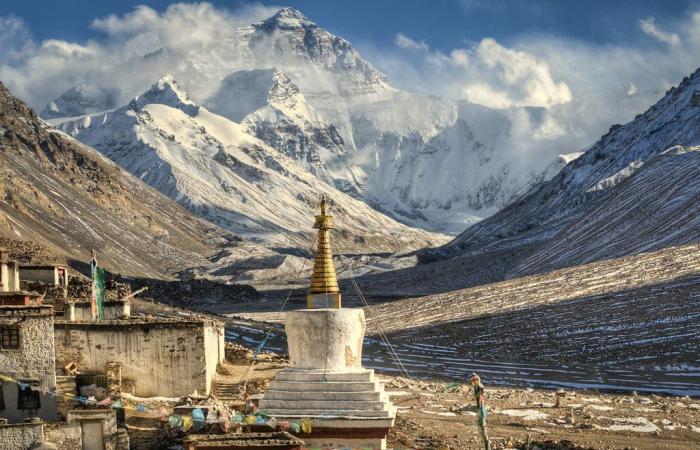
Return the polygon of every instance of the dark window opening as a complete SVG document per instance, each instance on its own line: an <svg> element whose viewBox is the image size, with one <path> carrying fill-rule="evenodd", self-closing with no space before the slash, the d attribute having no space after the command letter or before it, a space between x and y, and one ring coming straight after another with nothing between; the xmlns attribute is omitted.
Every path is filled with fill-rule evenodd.
<svg viewBox="0 0 700 450"><path fill-rule="evenodd" d="M34 390L28 385L23 384L19 386L18 395L18 409L25 410L35 410L40 409L40 393L38 390Z"/></svg>
<svg viewBox="0 0 700 450"><path fill-rule="evenodd" d="M2 382L0 382L0 411L1 411L5 410L4 395L4 383Z"/></svg>
<svg viewBox="0 0 700 450"><path fill-rule="evenodd" d="M0 350L11 349L19 349L19 327L2 327L0 330L1 339L0 340Z"/></svg>

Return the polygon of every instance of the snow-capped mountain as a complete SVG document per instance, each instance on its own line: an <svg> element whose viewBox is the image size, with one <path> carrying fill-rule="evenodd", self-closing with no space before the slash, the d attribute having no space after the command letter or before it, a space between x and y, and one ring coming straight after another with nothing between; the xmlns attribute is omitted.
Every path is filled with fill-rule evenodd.
<svg viewBox="0 0 700 450"><path fill-rule="evenodd" d="M211 52L183 54L167 48L157 48L136 62L138 79L163 67L171 67L174 74L198 104L241 125L242 129L296 162L324 182L363 201L405 223L433 230L460 232L468 225L497 211L524 189L542 178L541 174L559 153L579 150L575 148L553 150L530 161L511 151L514 127L531 127L535 137L551 127L541 112L531 108L497 110L404 91L392 87L387 77L365 60L347 41L328 32L292 8L284 8L266 20L246 26L219 31L221 45ZM77 112L94 115L94 104L104 104L104 109L112 109L98 98L91 101L68 94L61 107L47 109L46 117L73 116ZM124 92L126 86L114 86ZM77 135L84 140L85 132Z"/></svg>
<svg viewBox="0 0 700 450"><path fill-rule="evenodd" d="M618 257L696 240L698 236L697 208L700 200L698 194L697 151L693 149L700 144L700 68L643 113L626 125L616 125L587 151L569 164L549 181L535 186L497 214L469 228L449 244L424 256L444 258L456 255L545 244L539 251L516 270L519 275L604 258Z"/></svg>
<svg viewBox="0 0 700 450"><path fill-rule="evenodd" d="M326 193L339 230L337 247L342 251L403 251L431 245L444 240L442 236L412 229L385 216L358 200L331 187L310 173L297 162L248 132L248 128L195 104L171 76L165 76L126 105L110 111L63 122L58 126L66 132L91 145L136 176L205 219L252 240L274 247L308 248L311 219L317 212L320 193Z"/></svg>
<svg viewBox="0 0 700 450"><path fill-rule="evenodd" d="M49 103L41 112L40 116L46 119L79 116L87 114L99 112L116 107L119 96L119 90L115 88L114 89L100 88L83 83L71 88L55 100Z"/></svg>
<svg viewBox="0 0 700 450"><path fill-rule="evenodd" d="M279 68L266 70L247 70L234 72L222 81L220 89L205 101L204 105L211 111L240 123L251 133L277 150L295 160L316 176L344 191L359 194L358 185L334 176L328 166L342 164L342 168L352 174L352 169L346 160L345 144L334 125L326 123L314 107L309 104L297 86Z"/></svg>
<svg viewBox="0 0 700 450"><path fill-rule="evenodd" d="M137 179L99 153L61 132L48 126L26 105L14 96L0 82L0 237L44 243L63 257L77 261L87 261L93 248L97 250L100 263L114 273L149 278L168 278L191 266L208 264L208 258L222 248L245 247L238 237L198 218L174 202Z"/></svg>

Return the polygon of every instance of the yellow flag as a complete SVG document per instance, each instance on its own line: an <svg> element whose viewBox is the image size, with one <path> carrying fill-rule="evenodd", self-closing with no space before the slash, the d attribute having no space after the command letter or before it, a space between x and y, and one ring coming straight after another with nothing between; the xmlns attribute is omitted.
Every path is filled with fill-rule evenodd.
<svg viewBox="0 0 700 450"><path fill-rule="evenodd" d="M303 418L301 421L301 428L304 433L307 434L311 433L312 429L312 422L310 418Z"/></svg>
<svg viewBox="0 0 700 450"><path fill-rule="evenodd" d="M187 433L192 426L193 424L192 416L183 416L182 419L182 430Z"/></svg>

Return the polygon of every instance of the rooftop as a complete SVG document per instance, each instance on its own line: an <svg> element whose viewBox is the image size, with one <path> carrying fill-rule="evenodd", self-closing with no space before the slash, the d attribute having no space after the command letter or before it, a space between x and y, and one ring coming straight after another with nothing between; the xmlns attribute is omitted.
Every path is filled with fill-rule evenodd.
<svg viewBox="0 0 700 450"><path fill-rule="evenodd" d="M177 318L143 317L135 318L131 317L126 319L110 319L98 321L69 321L62 319L55 319L55 328L82 328L105 329L111 328L118 329L138 328L143 326L165 328L192 328L201 326L205 324L210 324L224 327L224 323L219 321L195 317L181 319Z"/></svg>
<svg viewBox="0 0 700 450"><path fill-rule="evenodd" d="M39 270L40 269L49 269L62 268L66 268L66 266L61 264L31 264L21 263L20 265L20 269L28 269L30 270L35 269Z"/></svg>
<svg viewBox="0 0 700 450"><path fill-rule="evenodd" d="M20 316L24 315L43 316L53 316L53 305L33 304L28 305L0 305L0 316Z"/></svg>

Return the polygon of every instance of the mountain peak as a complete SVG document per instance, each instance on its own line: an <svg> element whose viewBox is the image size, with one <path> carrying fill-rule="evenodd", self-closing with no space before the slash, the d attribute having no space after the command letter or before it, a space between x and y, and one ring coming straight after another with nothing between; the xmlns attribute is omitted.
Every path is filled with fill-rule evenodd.
<svg viewBox="0 0 700 450"><path fill-rule="evenodd" d="M301 12L291 7L286 7L279 10L272 16L263 22L263 26L267 28L294 29L302 28L311 25L315 24Z"/></svg>
<svg viewBox="0 0 700 450"><path fill-rule="evenodd" d="M144 93L134 98L129 105L129 109L138 110L149 104L162 104L179 109L191 116L196 115L199 109L190 99L188 95L179 85L175 80L172 75L166 74L155 83Z"/></svg>
<svg viewBox="0 0 700 450"><path fill-rule="evenodd" d="M105 88L85 83L81 83L70 88L59 97L48 103L39 116L45 119L50 119L79 116L86 114L92 114L117 107L119 96L119 90L115 88Z"/></svg>

